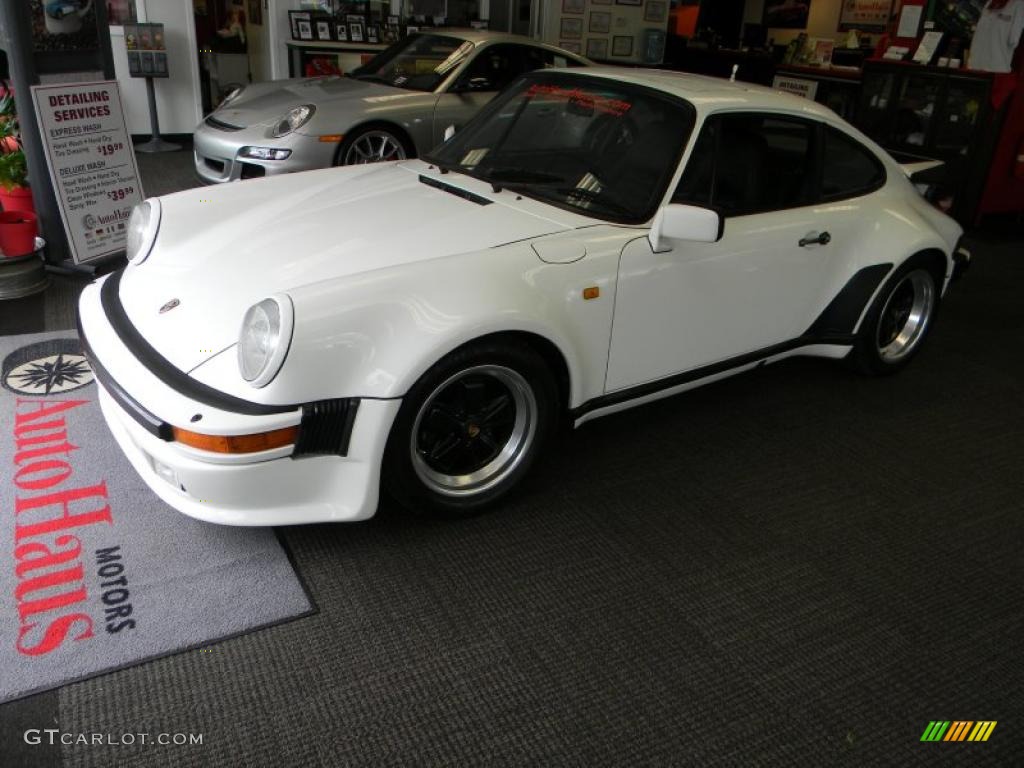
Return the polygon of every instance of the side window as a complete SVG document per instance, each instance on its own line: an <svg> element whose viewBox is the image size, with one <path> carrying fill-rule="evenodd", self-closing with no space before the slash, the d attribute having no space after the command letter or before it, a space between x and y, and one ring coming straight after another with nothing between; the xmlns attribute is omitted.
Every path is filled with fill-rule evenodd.
<svg viewBox="0 0 1024 768"><path fill-rule="evenodd" d="M676 193L678 201L707 206L706 190L710 189L710 204L727 218L792 208L812 204L816 196L815 125L809 121L783 116L756 114L728 114L709 119ZM713 169L708 167L708 155L713 155ZM706 134L708 144L702 146Z"/></svg>
<svg viewBox="0 0 1024 768"><path fill-rule="evenodd" d="M525 70L526 62L524 55L524 46L513 44L498 44L488 46L478 53L461 78L460 84L464 89L480 91L500 91Z"/></svg>
<svg viewBox="0 0 1024 768"><path fill-rule="evenodd" d="M522 50L525 67L523 71L531 71L539 69L577 67L583 65L579 62L559 53L547 49L525 45Z"/></svg>
<svg viewBox="0 0 1024 768"><path fill-rule="evenodd" d="M853 138L830 126L825 126L821 188L822 198L827 201L831 201L855 197L876 190L885 180L885 170L881 163L872 153Z"/></svg>

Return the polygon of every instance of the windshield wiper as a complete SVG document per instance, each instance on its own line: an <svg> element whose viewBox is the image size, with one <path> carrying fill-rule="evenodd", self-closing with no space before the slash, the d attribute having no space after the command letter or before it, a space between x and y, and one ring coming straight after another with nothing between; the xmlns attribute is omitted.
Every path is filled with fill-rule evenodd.
<svg viewBox="0 0 1024 768"><path fill-rule="evenodd" d="M635 217L635 212L623 205L619 203L603 198L601 192L590 189L579 187L573 187L571 188L558 188L558 192L565 195L570 198L585 202L594 203L610 211L631 217Z"/></svg>
<svg viewBox="0 0 1024 768"><path fill-rule="evenodd" d="M526 183L551 184L562 183L566 181L564 177L539 171L532 171L509 167L488 169L480 174L480 178L485 181L505 182L514 184L519 183Z"/></svg>
<svg viewBox="0 0 1024 768"><path fill-rule="evenodd" d="M371 73L352 73L350 77L362 81L375 82L387 85L393 85L392 81L379 75Z"/></svg>

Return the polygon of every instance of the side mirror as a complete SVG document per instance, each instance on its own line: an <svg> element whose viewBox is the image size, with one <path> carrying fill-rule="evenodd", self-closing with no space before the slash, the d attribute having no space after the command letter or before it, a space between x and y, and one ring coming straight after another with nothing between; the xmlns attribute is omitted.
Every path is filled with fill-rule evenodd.
<svg viewBox="0 0 1024 768"><path fill-rule="evenodd" d="M443 141L446 142L452 138L455 135L456 131L454 124L450 124L452 125L447 126L444 132L443 137Z"/></svg>
<svg viewBox="0 0 1024 768"><path fill-rule="evenodd" d="M661 208L656 215L648 237L652 248L656 252L671 250L663 241L668 240L679 240L693 242L715 243L721 239L724 231L724 220L716 211L706 208L680 204L670 204Z"/></svg>

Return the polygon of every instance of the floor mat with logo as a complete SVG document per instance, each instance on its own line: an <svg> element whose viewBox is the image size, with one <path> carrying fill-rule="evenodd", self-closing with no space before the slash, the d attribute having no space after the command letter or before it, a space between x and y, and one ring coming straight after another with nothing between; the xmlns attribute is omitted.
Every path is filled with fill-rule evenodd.
<svg viewBox="0 0 1024 768"><path fill-rule="evenodd" d="M91 373L73 333L0 336L0 703L165 654L206 644L312 612L313 605L273 530L218 526L193 520L171 509L148 490L119 449L102 418Z"/></svg>

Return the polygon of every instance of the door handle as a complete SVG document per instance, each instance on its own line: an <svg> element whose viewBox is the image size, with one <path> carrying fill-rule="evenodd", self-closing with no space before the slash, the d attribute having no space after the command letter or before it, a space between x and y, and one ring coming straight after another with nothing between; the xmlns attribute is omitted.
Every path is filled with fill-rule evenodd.
<svg viewBox="0 0 1024 768"><path fill-rule="evenodd" d="M831 239L830 233L826 231L815 237L806 237L801 239L798 243L800 247L805 247L811 245L826 245L830 243Z"/></svg>

